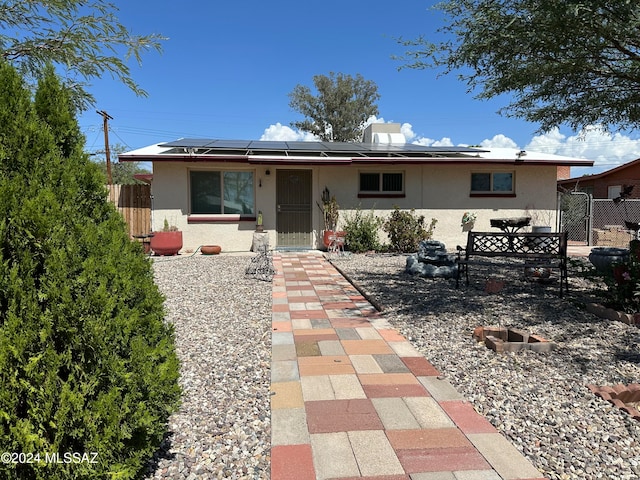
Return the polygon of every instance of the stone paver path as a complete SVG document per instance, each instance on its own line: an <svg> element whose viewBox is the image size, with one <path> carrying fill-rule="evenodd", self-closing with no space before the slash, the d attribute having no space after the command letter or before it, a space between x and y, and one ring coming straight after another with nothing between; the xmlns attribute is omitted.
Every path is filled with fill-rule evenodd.
<svg viewBox="0 0 640 480"><path fill-rule="evenodd" d="M321 255L312 253L299 254L281 253L272 257L277 273L273 281L273 312L271 396L272 427L271 480L375 479L380 480L468 480L541 479L541 475L522 454L473 408L405 338L389 326L384 317Z"/></svg>

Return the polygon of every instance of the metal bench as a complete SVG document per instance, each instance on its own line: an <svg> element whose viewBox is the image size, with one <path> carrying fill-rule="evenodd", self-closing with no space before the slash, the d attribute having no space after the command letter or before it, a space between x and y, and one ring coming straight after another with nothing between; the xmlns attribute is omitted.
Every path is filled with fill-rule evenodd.
<svg viewBox="0 0 640 480"><path fill-rule="evenodd" d="M459 288L460 275L464 274L467 286L469 285L469 265L493 265L487 260L476 259L476 257L494 258L498 257L520 259L524 261L516 263L518 267L531 268L558 269L560 273L560 298L568 288L567 257L567 232L555 233L507 233L479 232L469 231L466 247L457 246L457 256L456 260L458 267L456 277L456 288Z"/></svg>

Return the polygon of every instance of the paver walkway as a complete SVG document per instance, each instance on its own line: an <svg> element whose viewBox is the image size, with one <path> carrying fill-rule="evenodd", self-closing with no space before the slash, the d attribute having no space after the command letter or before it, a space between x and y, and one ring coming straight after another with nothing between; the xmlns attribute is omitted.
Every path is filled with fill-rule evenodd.
<svg viewBox="0 0 640 480"><path fill-rule="evenodd" d="M274 254L273 260L277 273L273 280L273 312L271 396L272 425L271 480L361 479L394 480L468 480L541 479L541 475L521 453L472 407L406 339L388 325L385 319L321 254Z"/></svg>

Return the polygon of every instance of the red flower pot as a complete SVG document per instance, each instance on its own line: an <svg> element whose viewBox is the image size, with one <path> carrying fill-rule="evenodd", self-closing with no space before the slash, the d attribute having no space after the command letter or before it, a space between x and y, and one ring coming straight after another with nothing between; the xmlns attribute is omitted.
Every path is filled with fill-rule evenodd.
<svg viewBox="0 0 640 480"><path fill-rule="evenodd" d="M217 245L206 245L201 247L201 253L204 255L216 255L220 253L221 251L221 247Z"/></svg>
<svg viewBox="0 0 640 480"><path fill-rule="evenodd" d="M332 245L335 241L335 237L341 237L344 239L346 237L346 233L345 231L341 231L325 230L323 236L323 242L325 247L328 247ZM331 237L334 237L332 240Z"/></svg>
<svg viewBox="0 0 640 480"><path fill-rule="evenodd" d="M169 256L176 255L183 246L182 231L161 231L159 232L153 232L153 237L151 237L151 249L156 255Z"/></svg>

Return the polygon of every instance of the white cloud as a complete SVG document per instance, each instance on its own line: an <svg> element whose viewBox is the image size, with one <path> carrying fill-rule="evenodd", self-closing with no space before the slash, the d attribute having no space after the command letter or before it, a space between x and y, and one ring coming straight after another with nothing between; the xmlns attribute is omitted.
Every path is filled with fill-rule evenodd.
<svg viewBox="0 0 640 480"><path fill-rule="evenodd" d="M510 148L517 149L518 145L510 138L502 134L497 134L492 138L483 140L480 144L481 147L486 148Z"/></svg>
<svg viewBox="0 0 640 480"><path fill-rule="evenodd" d="M563 134L556 128L544 134L534 137L529 144L525 146L525 150L537 151L555 154L589 159L594 161L594 168L590 172L607 170L640 157L640 139L633 139L626 135L619 133L612 133L596 126L592 126L584 129L576 135L568 136Z"/></svg>
<svg viewBox="0 0 640 480"><path fill-rule="evenodd" d="M535 136L524 146L523 150L589 159L595 162L593 168L572 168L572 176L578 176L587 173L598 173L635 159L640 158L640 138L634 139L622 133L612 133L595 126L584 129L577 134L568 136L562 133L556 128L544 134ZM266 128L260 140L289 141L318 141L317 137L309 133L293 129L279 122ZM429 146L454 146L451 137L444 137L438 140L427 137L420 137L414 132L412 123L401 123L401 130L407 141L414 144ZM500 133L480 142L480 146L486 148L507 148L520 149L516 142L504 134ZM365 122L365 126L373 123L387 123L383 117L372 116ZM456 145L465 146L469 144L459 143Z"/></svg>
<svg viewBox="0 0 640 480"><path fill-rule="evenodd" d="M419 145L436 147L441 146L455 146L449 137L444 137L440 140L436 140L426 137L419 137L411 142L411 143Z"/></svg>
<svg viewBox="0 0 640 480"><path fill-rule="evenodd" d="M408 142L413 140L416 136L417 135L413 132L412 125L409 123L403 123L401 126L401 132L404 136L405 138Z"/></svg>
<svg viewBox="0 0 640 480"><path fill-rule="evenodd" d="M261 141L317 141L319 139L309 132L303 132L298 130L294 130L287 126L283 125L278 122L274 125L271 125L265 129L263 134L260 138Z"/></svg>

